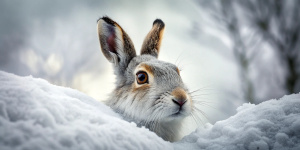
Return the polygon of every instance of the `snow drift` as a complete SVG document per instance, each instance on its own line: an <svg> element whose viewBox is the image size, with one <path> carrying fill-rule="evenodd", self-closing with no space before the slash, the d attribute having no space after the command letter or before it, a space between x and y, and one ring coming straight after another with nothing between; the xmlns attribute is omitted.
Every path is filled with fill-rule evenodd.
<svg viewBox="0 0 300 150"><path fill-rule="evenodd" d="M0 150L13 149L35 150L54 149L79 149L83 150L116 149L162 149L166 148L171 149L170 143L164 141L155 134L144 128L139 128L133 123L129 123L120 119L120 117L109 108L101 103L75 90L52 85L41 79L35 79L31 77L20 77L2 72L0 72Z"/></svg>
<svg viewBox="0 0 300 150"><path fill-rule="evenodd" d="M187 136L179 142L173 143L164 141L154 133L145 128L138 128L135 123L130 123L122 120L120 116L100 102L89 97L82 93L72 89L52 85L44 80L30 77L20 77L0 71L0 150L21 149L87 149L91 150L96 149L256 149L300 149L300 94L296 94L283 97L279 100L270 100L257 105L249 104L245 104L237 109L238 113L226 120L220 121L212 125L208 124L204 127L200 127L194 132Z"/></svg>

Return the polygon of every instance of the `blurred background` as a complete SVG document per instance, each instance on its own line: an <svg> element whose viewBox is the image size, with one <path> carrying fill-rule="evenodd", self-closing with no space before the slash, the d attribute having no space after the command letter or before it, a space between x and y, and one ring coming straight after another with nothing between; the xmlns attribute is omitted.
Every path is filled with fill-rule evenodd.
<svg viewBox="0 0 300 150"><path fill-rule="evenodd" d="M62 1L58 0L46 1L26 0L22 1L0 0L0 70L23 76L31 75L37 78L43 78L56 85L73 88L83 92L98 100L105 100L110 92L114 87L114 77L111 65L101 53L96 28L97 19L106 15L117 21L130 36L138 53L144 38L150 30L155 19L160 18L165 22L166 26L159 59L173 63L179 66L183 80L191 91L199 89L196 100L205 102L199 107L206 115L207 119L203 119L212 123L227 118L235 113L238 106L248 102L257 104L270 99L279 98L284 95L300 92L300 69L299 65L300 43L300 1L296 0L240 0L195 0L191 1L169 0L162 1L156 0L150 1L136 0L128 1L116 0L112 1L96 0L83 1L79 0L68 0Z"/></svg>

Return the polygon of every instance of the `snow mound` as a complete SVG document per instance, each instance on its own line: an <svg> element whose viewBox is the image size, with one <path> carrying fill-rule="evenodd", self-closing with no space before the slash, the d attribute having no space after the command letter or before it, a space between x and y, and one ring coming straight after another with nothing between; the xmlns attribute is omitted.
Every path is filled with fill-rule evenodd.
<svg viewBox="0 0 300 150"><path fill-rule="evenodd" d="M257 105L251 104L244 104L237 109L238 113L235 115L225 120L217 122L213 125L208 124L203 128L199 128L193 133L186 137L181 141L175 144L176 149L183 149L187 147L191 149L203 149L246 150L246 149L253 150L261 150L276 149L280 150L287 149L291 149L300 150L300 94L295 94L293 95L285 96L278 100L270 100Z"/></svg>
<svg viewBox="0 0 300 150"><path fill-rule="evenodd" d="M300 94L285 96L279 100L270 100L257 105L249 104L245 104L237 109L237 114L225 120L220 121L213 125L208 124L204 127L200 127L195 131L180 141L175 143L171 143L164 141L154 133L144 128L138 128L135 123L130 123L122 120L121 117L99 101L93 99L78 91L49 84L47 81L30 77L20 77L0 71L0 150L25 149L87 149L91 150L96 149L179 149L221 149L239 150L248 149L252 150L277 149L300 149Z"/></svg>
<svg viewBox="0 0 300 150"><path fill-rule="evenodd" d="M18 149L22 150L67 149L95 150L104 149L170 149L172 148L169 142L165 142L154 133L145 128L138 128L135 124L124 121L108 107L100 102L93 99L75 90L52 85L41 79L35 79L31 77L20 77L0 71L0 150L14 150Z"/></svg>

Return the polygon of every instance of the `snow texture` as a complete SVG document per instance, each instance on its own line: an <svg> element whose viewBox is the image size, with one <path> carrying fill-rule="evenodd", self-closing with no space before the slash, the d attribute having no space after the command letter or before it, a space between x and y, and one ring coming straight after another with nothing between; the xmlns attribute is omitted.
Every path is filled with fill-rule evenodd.
<svg viewBox="0 0 300 150"><path fill-rule="evenodd" d="M203 128L199 128L193 133L186 137L181 141L175 144L176 149L183 149L187 147L191 149L196 149L241 150L262 150L275 149L282 150L289 149L300 150L300 94L296 94L292 95L286 96L278 100L269 100L258 105L250 104L244 104L237 108L238 113L235 115L225 120L217 122L213 125L208 124Z"/></svg>
<svg viewBox="0 0 300 150"><path fill-rule="evenodd" d="M0 72L0 150L10 149L14 150L21 149L27 150L62 149L98 150L107 149L172 149L170 143L164 141L154 133L145 128L138 128L135 124L124 121L108 107L100 102L93 99L75 90L52 85L41 79L35 79L31 77L20 77L2 72Z"/></svg>
<svg viewBox="0 0 300 150"><path fill-rule="evenodd" d="M58 149L160 149L222 149L239 150L248 149L252 150L277 149L300 149L300 94L285 96L279 100L270 100L257 105L249 104L245 104L237 109L237 114L225 120L217 122L213 125L207 124L203 127L199 127L196 131L185 137L181 141L174 143L164 141L154 133L145 128L138 128L135 123L130 123L122 120L120 116L100 102L89 97L82 93L72 89L52 85L42 79L37 79L30 77L21 77L0 71L0 150L7 150Z"/></svg>

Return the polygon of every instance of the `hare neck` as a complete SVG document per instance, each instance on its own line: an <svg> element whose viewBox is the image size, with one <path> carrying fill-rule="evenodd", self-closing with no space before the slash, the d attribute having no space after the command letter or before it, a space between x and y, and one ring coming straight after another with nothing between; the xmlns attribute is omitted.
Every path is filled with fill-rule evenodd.
<svg viewBox="0 0 300 150"><path fill-rule="evenodd" d="M166 121L152 121L145 123L147 122L141 121L135 121L139 127L144 126L150 130L154 132L159 136L163 138L164 140L172 142L177 141L182 137L180 137L180 133L182 126L182 120L176 119L178 120ZM132 119L131 121L133 121Z"/></svg>
<svg viewBox="0 0 300 150"><path fill-rule="evenodd" d="M172 142L178 141L180 138L180 133L182 126L182 121L180 120L172 120L174 121L169 121L167 122L163 121L161 122L157 122L158 126L152 130L154 132L159 136L163 138L164 140Z"/></svg>

